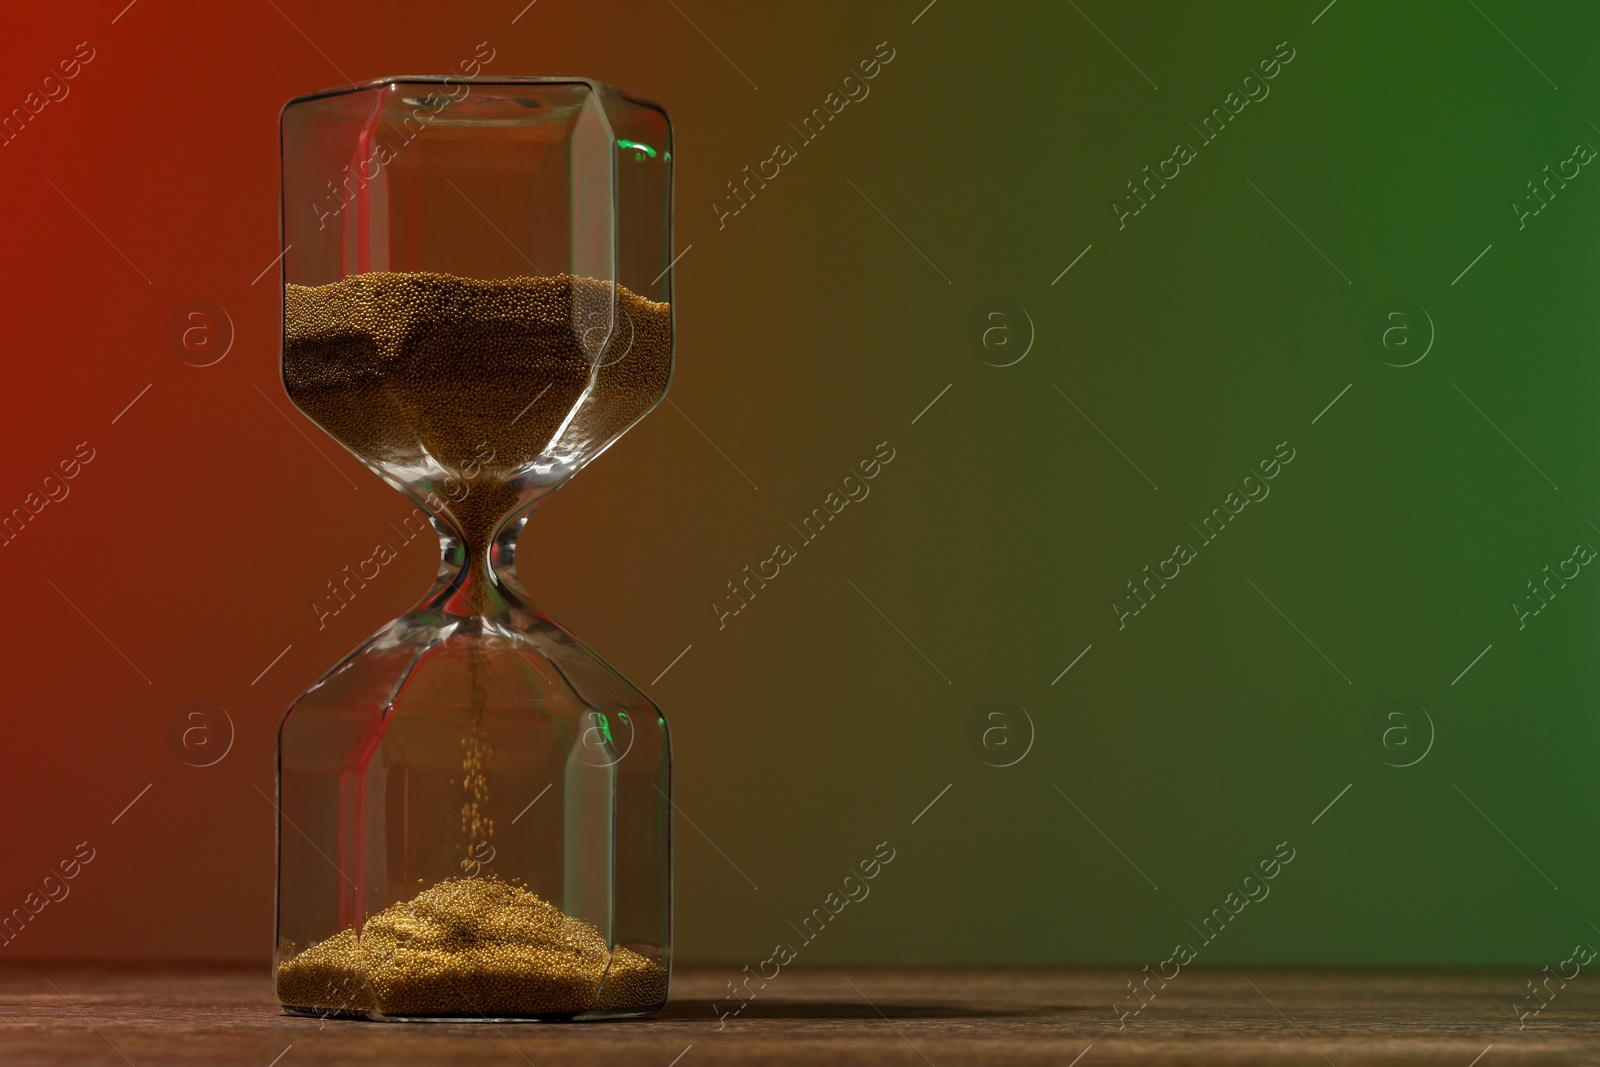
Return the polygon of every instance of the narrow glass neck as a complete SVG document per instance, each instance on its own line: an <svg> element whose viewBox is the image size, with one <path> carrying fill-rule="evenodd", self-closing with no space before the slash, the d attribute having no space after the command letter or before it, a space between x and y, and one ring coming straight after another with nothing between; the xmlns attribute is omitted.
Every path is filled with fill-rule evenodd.
<svg viewBox="0 0 1600 1067"><path fill-rule="evenodd" d="M424 607L457 619L505 620L509 616L524 613L536 613L529 596L517 575L515 561L518 538L529 517L524 512L503 525L483 545L473 545L447 517L435 516L432 521L441 543L441 561L437 582Z"/></svg>

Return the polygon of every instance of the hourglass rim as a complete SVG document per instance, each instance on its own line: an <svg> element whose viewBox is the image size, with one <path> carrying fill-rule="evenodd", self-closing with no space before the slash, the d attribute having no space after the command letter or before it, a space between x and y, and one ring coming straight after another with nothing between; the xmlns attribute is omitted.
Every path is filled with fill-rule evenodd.
<svg viewBox="0 0 1600 1067"><path fill-rule="evenodd" d="M395 87L402 84L419 84L440 85L470 82L475 85L582 85L595 92L610 92L628 101L648 107L666 114L665 108L656 102L597 79L574 75L453 75L423 74L419 75L391 75L329 89L319 90L296 96L285 103L284 110L307 102Z"/></svg>

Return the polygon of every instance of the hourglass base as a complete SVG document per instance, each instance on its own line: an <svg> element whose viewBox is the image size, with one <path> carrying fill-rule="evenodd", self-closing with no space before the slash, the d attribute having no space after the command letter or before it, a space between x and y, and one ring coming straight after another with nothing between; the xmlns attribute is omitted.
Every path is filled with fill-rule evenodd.
<svg viewBox="0 0 1600 1067"><path fill-rule="evenodd" d="M391 1022L579 1022L644 1017L656 1013L666 1003L667 971L652 962L648 973L641 977L646 988L634 987L611 995L606 988L584 990L576 999L604 1005L573 1010L543 1010L539 1005L552 999L548 991L528 990L524 996L499 997L500 1003L473 1004L474 998L462 998L461 985L481 986L485 980L503 976L469 975L440 989L414 989L409 999L430 1001L431 1007L413 1003L408 1008L384 1010L371 1004L380 995L364 982L350 999L322 1004L282 1003L283 1012L297 1016ZM571 995L559 999L573 1000Z"/></svg>
<svg viewBox="0 0 1600 1067"><path fill-rule="evenodd" d="M325 1011L284 1005L281 1010L287 1015L308 1018L390 1023L428 1023L551 1024L599 1022L650 1017L659 1011L664 1004L645 1009L629 1011L592 1011L579 1014L525 1015L415 1015L399 1016L368 1012L357 1013L338 1011Z"/></svg>

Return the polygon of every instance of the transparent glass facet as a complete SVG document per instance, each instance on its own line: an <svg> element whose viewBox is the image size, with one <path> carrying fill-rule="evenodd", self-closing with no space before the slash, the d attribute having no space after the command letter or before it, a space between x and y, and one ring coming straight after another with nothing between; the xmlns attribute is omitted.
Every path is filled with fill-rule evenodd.
<svg viewBox="0 0 1600 1067"><path fill-rule="evenodd" d="M286 1011L390 1019L566 1019L644 1015L665 1003L670 967L671 758L665 721L653 703L585 645L539 611L516 578L515 550L529 512L661 400L672 364L670 124L661 109L591 80L399 78L298 98L283 110L284 385L295 405L417 505L404 533L433 531L441 541L441 570L423 602L364 642L295 702L279 728L277 992ZM348 572L331 597L353 594L363 579Z"/></svg>

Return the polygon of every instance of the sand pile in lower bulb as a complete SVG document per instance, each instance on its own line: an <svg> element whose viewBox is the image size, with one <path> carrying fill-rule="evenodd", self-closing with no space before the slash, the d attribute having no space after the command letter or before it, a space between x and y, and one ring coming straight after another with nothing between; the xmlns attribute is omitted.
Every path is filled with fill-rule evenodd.
<svg viewBox="0 0 1600 1067"><path fill-rule="evenodd" d="M486 1016L573 1015L588 1011L649 1011L665 1002L669 977L663 965L620 946L612 952L595 926L569 916L533 893L493 877L450 879L369 918L358 936L352 928L310 947L279 966L276 983L279 1000L287 1006L314 1011L358 1014L374 1011L390 1016Z"/></svg>

